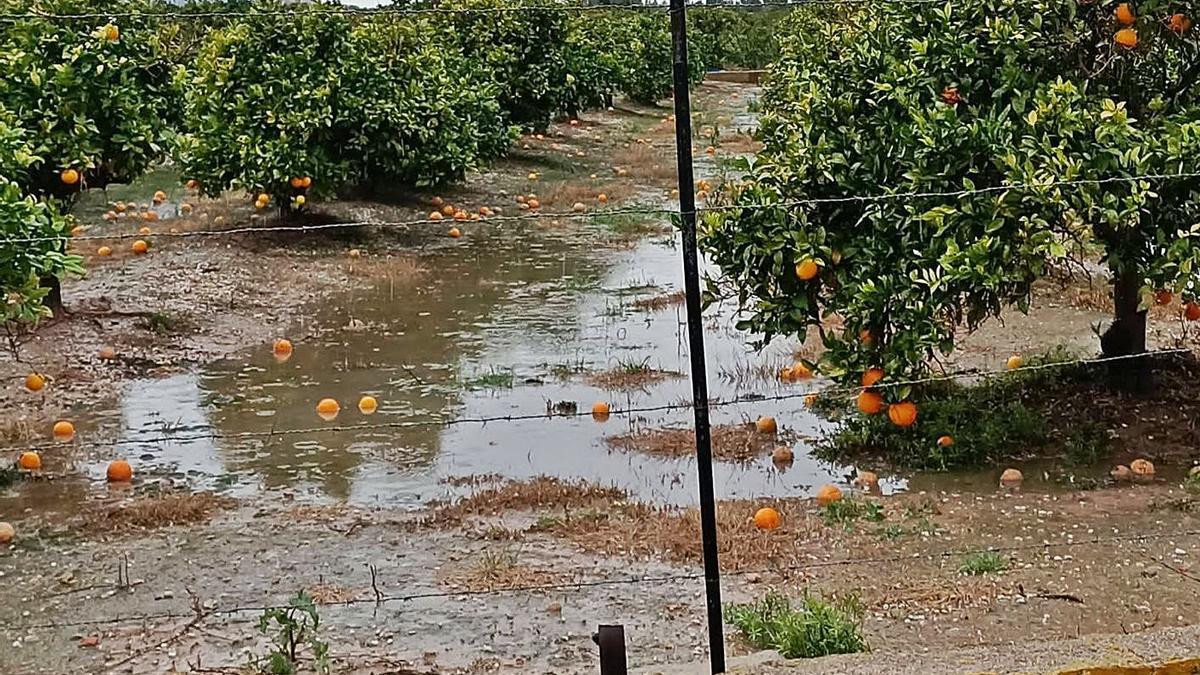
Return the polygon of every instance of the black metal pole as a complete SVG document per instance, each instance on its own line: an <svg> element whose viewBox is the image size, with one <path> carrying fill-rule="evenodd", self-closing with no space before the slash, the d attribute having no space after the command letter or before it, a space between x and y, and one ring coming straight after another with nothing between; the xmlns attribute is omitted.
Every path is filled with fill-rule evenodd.
<svg viewBox="0 0 1200 675"><path fill-rule="evenodd" d="M692 138L685 0L670 0L670 8L673 51L673 88L677 153L678 183L681 218L683 260L698 471L703 553L709 636L711 673L725 673L725 662L721 597L708 399L697 244L694 176L691 144Z"/></svg>
<svg viewBox="0 0 1200 675"><path fill-rule="evenodd" d="M623 625L601 625L594 636L594 640L599 647L600 663L600 675L628 675L625 639Z"/></svg>

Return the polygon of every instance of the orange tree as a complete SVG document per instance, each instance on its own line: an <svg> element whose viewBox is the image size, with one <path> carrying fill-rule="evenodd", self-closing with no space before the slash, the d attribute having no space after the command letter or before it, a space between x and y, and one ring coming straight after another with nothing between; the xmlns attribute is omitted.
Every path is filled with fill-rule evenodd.
<svg viewBox="0 0 1200 675"><path fill-rule="evenodd" d="M333 194L342 188L383 183L427 184L460 178L466 170L504 151L511 134L497 103L492 83L452 48L437 45L433 28L416 19L376 18L356 24L351 18L321 12L319 8L297 4L287 16L274 12L278 5L262 4L240 21L213 33L181 85L186 92L184 135L180 138L178 158L186 178L198 180L207 193L215 195L228 188L268 195L283 210L299 206L299 198ZM293 179L311 178L311 187L295 188Z"/></svg>
<svg viewBox="0 0 1200 675"><path fill-rule="evenodd" d="M937 352L950 352L960 329L972 329L1008 307L1027 309L1033 282L1050 270L1097 246L1111 275L1116 310L1113 325L1100 341L1107 356L1143 351L1145 312L1157 289L1170 289L1194 301L1200 261L1200 181L1194 178L1120 180L1145 175L1190 173L1200 170L1200 53L1185 1L1149 0L1119 10L1115 2L984 0L933 4L877 3L838 20L813 12L797 12L790 21L781 59L770 71L764 94L760 134L765 147L724 195L730 210L708 214L701 227L701 245L721 272L709 280L709 294L739 299L742 326L765 336L802 335L815 326L826 348L819 365L826 374L857 384L869 368L882 368L888 377L919 372ZM895 401L911 394L903 388L881 392ZM952 193L945 196L915 196L910 193Z"/></svg>
<svg viewBox="0 0 1200 675"><path fill-rule="evenodd" d="M51 290L42 283L45 278L58 278L67 273L82 273L80 258L62 252L62 241L69 233L71 225L68 218L60 214L52 205L25 194L13 177L24 178L31 164L37 161L21 130L16 126L12 116L0 108L0 295L5 300L0 308L0 321L6 324L22 322L31 323L51 313L43 301ZM38 241L20 241L28 238L46 238Z"/></svg>
<svg viewBox="0 0 1200 675"><path fill-rule="evenodd" d="M38 195L70 196L85 186L100 187L114 181L127 181L139 175L163 154L173 135L170 99L171 65L158 58L158 38L153 17L114 21L32 18L0 22L0 101L14 116L15 124L25 130L35 158L20 175L9 178ZM152 11L152 4L138 0L97 2L86 0L0 0L0 13L79 14L99 11L126 12ZM66 177L79 180L63 182L62 174L70 170Z"/></svg>

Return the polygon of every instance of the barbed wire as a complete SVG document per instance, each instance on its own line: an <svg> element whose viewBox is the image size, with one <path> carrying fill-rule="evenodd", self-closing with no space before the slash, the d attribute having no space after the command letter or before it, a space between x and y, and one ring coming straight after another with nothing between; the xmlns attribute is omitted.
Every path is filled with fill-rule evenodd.
<svg viewBox="0 0 1200 675"><path fill-rule="evenodd" d="M453 226L481 223L530 221L544 219L590 219L626 215L657 215L680 216L686 214L678 209L650 206L636 206L588 211L533 211L521 214L488 216L475 220L465 220L421 218L407 221L356 221L295 225L250 226L220 229L141 233L87 234L75 236L68 234L0 239L5 244L35 243L59 241L91 241L160 238L178 238L237 235L242 234L269 234L275 232L303 232L370 227L401 229L432 225ZM858 202L880 202L914 199L960 199L975 195L1089 185L1096 186L1123 183L1192 179L1200 179L1200 171L1169 174L1147 174L1089 179L1070 179L1020 183L947 191L914 191L833 197L808 198L770 203L730 204L703 206L686 213L698 215L709 213L736 211L757 211Z"/></svg>
<svg viewBox="0 0 1200 675"><path fill-rule="evenodd" d="M140 11L63 13L31 11L0 14L0 21L10 22L30 20L68 21L73 20L108 21L127 19L152 19L177 21L201 19L242 18L272 18L317 15L354 17L358 18L423 15L503 14L529 12L586 12L615 10L661 12L673 11L667 2L659 3L563 3L527 4L487 7L356 7L340 5L301 5L267 9L211 11L189 11L166 10L155 12ZM728 9L751 10L767 8L795 8L809 6L844 6L873 4L880 0L768 0L755 3L720 2L685 2L686 10ZM910 5L944 5L948 0L882 0Z"/></svg>
<svg viewBox="0 0 1200 675"><path fill-rule="evenodd" d="M250 431L227 433L208 431L191 434L165 434L136 438L122 438L92 441L87 444L96 447L119 447L212 440L233 441L255 438L267 438L324 433L352 433L430 427L447 427L469 424L511 423L537 420L576 419L597 416L592 411L548 412L438 419L400 420L390 422ZM987 371L972 369L893 382L880 382L871 386L851 385L835 385L784 394L743 396L730 399L711 399L706 403L709 409L751 404L769 403L813 397L850 395L869 390L886 390L974 378L984 379L1000 376L1076 366L1094 365L1188 353L1191 349L1177 348L1151 351L1125 355L1058 361ZM694 408L692 401L610 409L606 416L619 416L687 410ZM48 441L0 448L0 453L55 448L72 441Z"/></svg>
<svg viewBox="0 0 1200 675"><path fill-rule="evenodd" d="M1052 542L1046 541L985 547L959 548L934 552L802 562L790 565L777 565L765 568L750 568L721 572L723 578L864 565L891 564L915 560L941 560L974 554L984 550L999 553L1017 553L1022 551L1067 548L1106 544L1139 542L1200 536L1200 528L1165 532L1103 536ZM400 594L379 593L374 596L319 603L323 607L345 607L361 605L380 606L391 603L430 599L446 599L464 597L489 596L512 593L532 593L627 585L658 584L705 579L703 571L671 574L639 575L625 577L515 586L506 588L423 591ZM288 605L236 605L231 607L185 612L171 611L94 619L18 624L4 627L13 632L71 627L99 626L196 617L198 613L203 616L226 616L250 612L263 612L288 608ZM39 602L36 598L25 602Z"/></svg>

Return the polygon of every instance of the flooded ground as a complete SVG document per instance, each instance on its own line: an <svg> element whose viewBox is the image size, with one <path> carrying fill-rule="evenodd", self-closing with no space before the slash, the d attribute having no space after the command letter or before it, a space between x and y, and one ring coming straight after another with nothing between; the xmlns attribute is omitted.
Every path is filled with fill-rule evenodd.
<svg viewBox="0 0 1200 675"><path fill-rule="evenodd" d="M462 239L411 227L273 237L153 238L150 256L90 257L91 276L65 286L70 316L43 328L22 345L23 362L0 361L11 384L0 396L11 413L4 428L12 449L42 447L46 475L0 489L0 519L18 527L18 544L1 552L0 672L238 672L270 646L254 626L263 609L304 588L316 597L339 672L594 672L593 628L606 620L627 625L634 667L691 661L705 654L693 458L614 447L615 436L690 425L688 358L678 240L661 208L672 205L673 153L667 110L629 109L594 116L543 138L527 137L506 164L443 195L450 202L518 211L514 195L537 191L549 212L641 207L646 211L577 218L464 222ZM1162 465L1156 484L1083 493L1057 479L1058 460L1030 459L1023 493L996 492L997 466L974 472L884 475L878 521L831 523L807 499L821 483L842 483L853 467L820 462L811 451L831 426L803 405L803 395L829 382L781 383L777 372L795 361L798 343L780 340L759 353L736 328L731 305L705 310L708 379L714 400L713 422L731 429L770 414L781 429L747 460L715 463L728 600L753 600L768 587L862 594L869 640L876 650L938 649L1039 639L1187 624L1200 605L1181 580L1200 551L1192 498L1177 487L1188 463ZM1039 288L1032 312L970 335L950 366L997 370L1008 356L1065 344L1087 354L1095 347L1088 326L1106 313L1059 288ZM97 220L110 201L144 201L159 186L169 192L152 228L189 230L250 223L252 209L234 198L196 201L167 170L81 205L95 235L130 232L131 223ZM725 158L749 151L751 86L708 83L697 92L698 127L721 126L716 160L698 150L698 178L718 181ZM428 214L431 195L402 195L392 202L348 201L327 206L341 220L406 221ZM957 568L965 551L1010 547L1008 572L987 579L965 578ZM786 525L772 534L752 530L746 520L763 503L778 506ZM110 488L104 468L119 455L137 467L133 489ZM200 513L170 511L201 490L232 498ZM437 506L490 489L496 501L462 514ZM18 386L31 367L52 377L47 392L33 396ZM51 443L48 428L55 419L72 419L78 432L71 442ZM1152 321L1151 343L1171 346L1176 337L1166 315ZM795 463L779 469L768 453L777 444L793 448ZM341 403L337 419L321 420L314 408L325 397ZM281 362L271 351L277 337L294 342L292 357ZM1112 465L1106 459L1074 473L1103 479ZM360 413L357 401L368 394L379 402L375 414ZM602 422L588 413L599 400L615 411ZM547 493L517 491L552 476ZM1098 543L1133 531L1150 540ZM115 358L97 357L100 346L113 346ZM1054 595L1083 598L1083 609ZM178 216L190 199L197 215Z"/></svg>

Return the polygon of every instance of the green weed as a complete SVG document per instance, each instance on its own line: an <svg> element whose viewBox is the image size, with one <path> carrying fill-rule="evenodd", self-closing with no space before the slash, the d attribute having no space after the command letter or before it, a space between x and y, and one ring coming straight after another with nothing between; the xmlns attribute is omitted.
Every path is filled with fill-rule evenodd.
<svg viewBox="0 0 1200 675"><path fill-rule="evenodd" d="M493 389L512 388L514 381L514 375L512 371L500 371L494 369L490 372L482 374L464 382L463 387L467 389Z"/></svg>
<svg viewBox="0 0 1200 675"><path fill-rule="evenodd" d="M1004 571L1007 567L1007 560L998 553L989 551L971 554L967 556L957 570L962 574L976 576Z"/></svg>
<svg viewBox="0 0 1200 675"><path fill-rule="evenodd" d="M139 327L160 336L170 335L191 332L195 327L191 319L180 314L163 310L151 312L151 313L141 318L138 323Z"/></svg>
<svg viewBox="0 0 1200 675"><path fill-rule="evenodd" d="M1186 490L1194 494L1200 494L1200 472L1195 472L1188 475L1184 482L1184 486Z"/></svg>
<svg viewBox="0 0 1200 675"><path fill-rule="evenodd" d="M1065 442L1065 455L1068 462L1075 466L1091 466L1097 464L1107 455L1108 445L1108 435L1104 426L1094 422L1084 422L1072 430Z"/></svg>
<svg viewBox="0 0 1200 675"><path fill-rule="evenodd" d="M889 540L896 540L908 534L907 530L903 526L896 524L892 524L879 529L879 535L883 538Z"/></svg>
<svg viewBox="0 0 1200 675"><path fill-rule="evenodd" d="M884 511L882 505L871 501L848 498L833 502L823 507L823 516L826 523L830 525L840 525L846 529L851 529L856 521L860 519L878 523L884 519Z"/></svg>
<svg viewBox="0 0 1200 675"><path fill-rule="evenodd" d="M271 650L266 655L251 659L251 666L257 672L272 675L293 675L299 672L300 652L307 648L315 672L325 675L330 674L329 645L318 638L317 634L320 624L320 617L312 598L305 591L301 591L290 600L287 607L267 609L260 617L259 628L261 633L271 637Z"/></svg>
<svg viewBox="0 0 1200 675"><path fill-rule="evenodd" d="M733 604L726 607L726 620L741 631L752 645L760 649L775 649L786 658L808 658L865 651L867 647L862 631L863 609L856 597L836 599L830 603L806 592L798 607L793 607L789 598L771 591L760 601L747 604Z"/></svg>

